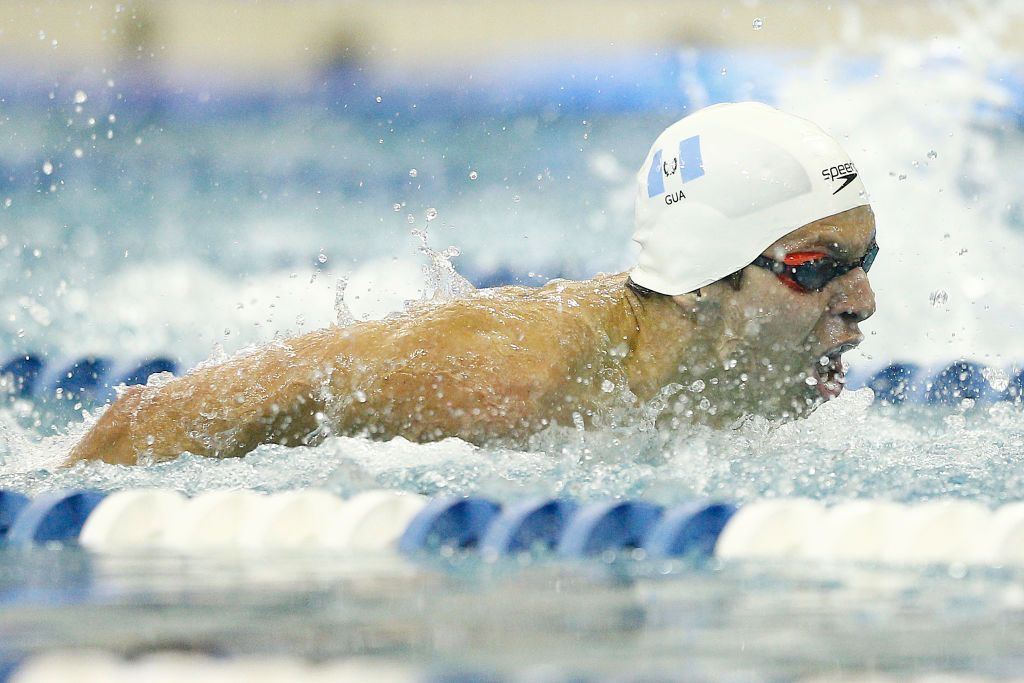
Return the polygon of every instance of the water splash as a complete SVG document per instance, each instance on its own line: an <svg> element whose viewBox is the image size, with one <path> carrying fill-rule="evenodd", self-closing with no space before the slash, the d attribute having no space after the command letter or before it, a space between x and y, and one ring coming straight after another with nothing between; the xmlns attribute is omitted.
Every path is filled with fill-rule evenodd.
<svg viewBox="0 0 1024 683"><path fill-rule="evenodd" d="M961 356L1012 361L1021 355L1015 334L1009 331L1020 315L1018 254L1024 250L1018 187L1024 180L1018 162L1022 139L1005 124L1015 122L1014 97L1000 73L1011 68L1011 56L1002 47L1003 34L1024 12L1019 3L999 2L947 6L955 32L920 43L892 35L856 35L821 53L806 77L787 80L778 92L778 106L820 123L839 138L854 159L864 179L877 220L882 253L870 275L878 300L878 313L862 326L873 335L852 358L863 365L865 353L878 358L910 358L931 363ZM849 47L878 56L866 76L851 76Z"/></svg>
<svg viewBox="0 0 1024 683"><path fill-rule="evenodd" d="M351 310L345 301L345 293L349 282L348 277L343 276L336 279L334 306L335 319L334 324L339 327L347 327L351 325L355 322L355 318Z"/></svg>
<svg viewBox="0 0 1024 683"><path fill-rule="evenodd" d="M424 299L435 301L448 301L453 299L467 297L474 293L476 289L470 281L456 271L452 259L460 255L460 251L456 246L451 246L439 252L431 248L428 243L428 233L425 229L414 228L410 233L420 241L418 252L425 255L428 259L428 263L424 266L423 271L425 278L425 288Z"/></svg>

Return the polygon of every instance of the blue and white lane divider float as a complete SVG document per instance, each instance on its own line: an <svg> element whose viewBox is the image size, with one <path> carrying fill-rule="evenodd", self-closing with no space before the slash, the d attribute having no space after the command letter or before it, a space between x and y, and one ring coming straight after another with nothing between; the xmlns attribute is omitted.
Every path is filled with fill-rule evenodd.
<svg viewBox="0 0 1024 683"><path fill-rule="evenodd" d="M120 385L144 384L152 374L163 373L179 374L184 368L171 358L159 356L125 360L118 360L102 356L86 356L50 361L37 354L26 354L9 358L0 364L0 389L13 396L47 402L60 399L86 403L102 403L115 398L114 388ZM848 382L850 388L871 387L881 402L893 404L918 403L941 405L957 405L965 399L988 402L1020 400L1024 391L1024 371L1019 367L1004 368L989 366L969 360L957 360L940 366L926 366L913 362L894 362L870 372L851 371Z"/></svg>
<svg viewBox="0 0 1024 683"><path fill-rule="evenodd" d="M102 356L87 356L49 360L38 354L30 353L11 357L0 363L0 388L5 389L8 394L20 398L29 398L43 402L62 400L78 402L101 403L111 400L115 397L115 387L122 385L145 384L151 375L161 373L178 374L182 369L177 362L169 358L160 356L120 360Z"/></svg>
<svg viewBox="0 0 1024 683"><path fill-rule="evenodd" d="M965 400L988 403L1002 401L1020 401L1024 392L1024 371L1018 365L1007 369L966 360L957 360L941 366L927 366L912 362L895 362L869 373L850 372L847 385L851 388L869 387L873 390L878 401L891 404L918 403L937 405L958 405Z"/></svg>
<svg viewBox="0 0 1024 683"><path fill-rule="evenodd" d="M1024 566L1024 502L1009 503L994 510L976 502L954 498L910 504L858 499L826 507L819 501L800 498L766 499L741 505L703 501L665 507L637 500L581 503L565 499L534 499L504 505L482 497L427 497L398 491L366 491L346 500L321 490L299 490L266 495L244 490L212 490L189 499L171 490L139 489L106 494L89 491L68 491L43 494L31 500L12 492L0 492L0 545L13 546L54 543L76 544L99 553L130 553L149 549L196 555L212 552L304 550L379 553L395 552L415 556L466 551L493 558L529 552L568 558L600 557L624 553L652 558L682 557L788 561L863 562L890 565L963 564Z"/></svg>

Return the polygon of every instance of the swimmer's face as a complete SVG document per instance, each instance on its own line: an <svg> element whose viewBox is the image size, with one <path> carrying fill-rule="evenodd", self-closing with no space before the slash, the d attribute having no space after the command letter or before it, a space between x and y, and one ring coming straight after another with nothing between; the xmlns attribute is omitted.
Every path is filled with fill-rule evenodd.
<svg viewBox="0 0 1024 683"><path fill-rule="evenodd" d="M722 350L736 359L738 367L747 373L745 398L754 400L762 414L801 414L821 402L839 395L845 381L840 354L857 346L864 339L858 324L875 313L875 298L864 268L857 267L827 283L820 291L804 290L767 269L751 266L744 269L742 287L732 296L727 296L723 312L729 333ZM819 252L842 263L857 263L875 243L875 224L873 211L866 205L808 224L779 240L762 253L773 260L808 258L807 253Z"/></svg>

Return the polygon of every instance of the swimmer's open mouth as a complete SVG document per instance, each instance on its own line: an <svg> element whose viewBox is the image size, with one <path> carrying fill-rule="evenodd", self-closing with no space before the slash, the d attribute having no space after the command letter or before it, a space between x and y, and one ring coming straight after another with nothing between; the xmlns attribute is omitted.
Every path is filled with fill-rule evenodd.
<svg viewBox="0 0 1024 683"><path fill-rule="evenodd" d="M820 396L826 401L835 398L840 395L845 385L846 379L846 370L842 360L842 353L853 349L858 345L854 343L844 343L830 349L821 355L815 365L815 370L813 376L816 380L815 386Z"/></svg>

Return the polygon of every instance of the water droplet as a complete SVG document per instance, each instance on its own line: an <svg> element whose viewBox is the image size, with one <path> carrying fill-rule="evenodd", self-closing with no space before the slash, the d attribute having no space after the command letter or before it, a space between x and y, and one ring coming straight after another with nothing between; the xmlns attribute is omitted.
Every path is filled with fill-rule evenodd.
<svg viewBox="0 0 1024 683"><path fill-rule="evenodd" d="M518 195L514 195L512 199L512 200L514 203L518 203L521 201L521 197Z"/></svg>
<svg viewBox="0 0 1024 683"><path fill-rule="evenodd" d="M73 151L74 157L80 159L83 157L84 153L82 149L81 148L77 148Z"/></svg>
<svg viewBox="0 0 1024 683"><path fill-rule="evenodd" d="M151 434L146 436L146 444L152 446L155 442L155 436Z"/></svg>
<svg viewBox="0 0 1024 683"><path fill-rule="evenodd" d="M808 386L816 386L818 383L818 379L813 376L807 376L804 381Z"/></svg>
<svg viewBox="0 0 1024 683"><path fill-rule="evenodd" d="M413 178L417 177L418 173L417 169L413 168L411 169L410 169L408 173L409 177Z"/></svg>
<svg viewBox="0 0 1024 683"><path fill-rule="evenodd" d="M327 263L328 257L325 253L321 252L320 252L317 257L317 261L321 264Z"/></svg>
<svg viewBox="0 0 1024 683"><path fill-rule="evenodd" d="M601 384L601 390L606 393L610 393L614 391L615 385L611 380L605 379Z"/></svg>
<svg viewBox="0 0 1024 683"><path fill-rule="evenodd" d="M722 76L726 76L728 72L726 67L723 67L720 72Z"/></svg>
<svg viewBox="0 0 1024 683"><path fill-rule="evenodd" d="M899 174L898 176L898 180L901 181L906 179L908 175L904 174Z"/></svg>
<svg viewBox="0 0 1024 683"><path fill-rule="evenodd" d="M468 176L470 180L475 180L479 177L477 171L473 170L469 172L469 176Z"/></svg>
<svg viewBox="0 0 1024 683"><path fill-rule="evenodd" d="M356 390L353 395L356 400L361 403L365 403L367 399L367 396L365 392L361 390Z"/></svg>
<svg viewBox="0 0 1024 683"><path fill-rule="evenodd" d="M108 114L108 122L111 123L115 123L116 121L116 117L114 114L110 114L109 116Z"/></svg>
<svg viewBox="0 0 1024 683"><path fill-rule="evenodd" d="M4 201L4 206L5 208L9 208L12 204L12 199L7 197Z"/></svg>
<svg viewBox="0 0 1024 683"><path fill-rule="evenodd" d="M142 138L140 137L136 137L134 141L136 145L141 145L142 143Z"/></svg>
<svg viewBox="0 0 1024 683"><path fill-rule="evenodd" d="M393 211L398 212L400 211L402 207L400 203L394 203L392 206Z"/></svg>
<svg viewBox="0 0 1024 683"><path fill-rule="evenodd" d="M437 209L432 207L426 209L425 215L428 222L436 219L438 214Z"/></svg>
<svg viewBox="0 0 1024 683"><path fill-rule="evenodd" d="M1000 368L990 367L986 367L981 370L981 374L993 389L997 391L1003 391L1008 387L1010 378L1008 373L1004 370Z"/></svg>
<svg viewBox="0 0 1024 683"><path fill-rule="evenodd" d="M929 296L929 300L932 306L937 307L945 305L948 300L948 293L944 290L935 290Z"/></svg>
<svg viewBox="0 0 1024 683"><path fill-rule="evenodd" d="M753 30L760 30L764 27L764 22L763 18L758 17L753 19L752 26Z"/></svg>
<svg viewBox="0 0 1024 683"><path fill-rule="evenodd" d="M49 161L45 161L42 166L42 170L45 175L51 175L53 171L53 164Z"/></svg>
<svg viewBox="0 0 1024 683"><path fill-rule="evenodd" d="M298 314L295 319L296 325L302 327L305 323L305 318L303 314Z"/></svg>
<svg viewBox="0 0 1024 683"><path fill-rule="evenodd" d="M378 103L381 103L382 101L382 97L378 95L378 96L375 97L375 101Z"/></svg>
<svg viewBox="0 0 1024 683"><path fill-rule="evenodd" d="M407 223L412 224L416 223L415 222L415 216L412 214L407 214Z"/></svg>
<svg viewBox="0 0 1024 683"><path fill-rule="evenodd" d="M705 382L702 380L697 380L690 384L689 390L692 392L697 393L702 392L705 388Z"/></svg>
<svg viewBox="0 0 1024 683"><path fill-rule="evenodd" d="M73 100L75 104L83 104L88 100L88 96L85 92L81 90L77 90L74 94Z"/></svg>
<svg viewBox="0 0 1024 683"><path fill-rule="evenodd" d="M937 158L937 152L934 150L930 150L927 154L927 158L929 159L933 159Z"/></svg>

